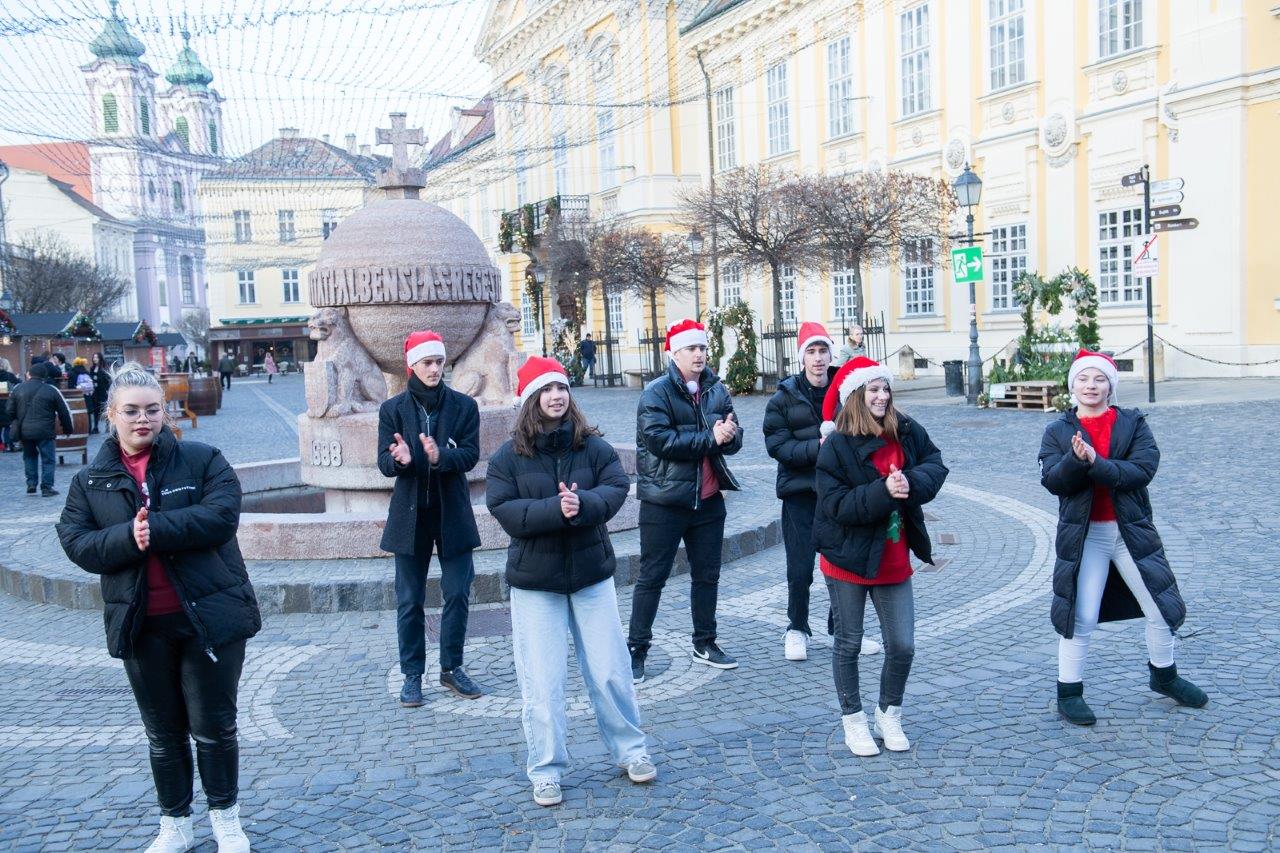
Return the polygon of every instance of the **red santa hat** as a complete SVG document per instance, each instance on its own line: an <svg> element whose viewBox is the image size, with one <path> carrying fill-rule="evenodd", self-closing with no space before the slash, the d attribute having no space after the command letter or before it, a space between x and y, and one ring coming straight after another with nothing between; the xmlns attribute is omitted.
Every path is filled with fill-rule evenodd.
<svg viewBox="0 0 1280 853"><path fill-rule="evenodd" d="M411 369L413 364L424 358L436 356L443 359L446 354L444 344L440 335L432 330L411 332L404 342L404 349L407 368Z"/></svg>
<svg viewBox="0 0 1280 853"><path fill-rule="evenodd" d="M865 356L855 356L840 367L830 384L823 403L823 421L820 427L820 434L825 437L835 430L834 418L853 393L874 379L881 379L891 385L893 377L891 371L886 367Z"/></svg>
<svg viewBox="0 0 1280 853"><path fill-rule="evenodd" d="M1090 368L1098 369L1107 379L1109 386L1108 405L1116 405L1119 375L1117 365L1111 357L1103 353L1089 351L1082 348L1077 354L1069 370L1068 379L1068 390L1072 389L1077 375L1085 369Z"/></svg>
<svg viewBox="0 0 1280 853"><path fill-rule="evenodd" d="M530 356L518 370L518 402L521 406L532 396L548 384L557 382L569 387L570 382L565 369L557 359L546 357Z"/></svg>
<svg viewBox="0 0 1280 853"><path fill-rule="evenodd" d="M802 358L809 345L820 343L824 344L830 349L834 349L834 342L822 324L815 322L803 322L799 328L797 353Z"/></svg>
<svg viewBox="0 0 1280 853"><path fill-rule="evenodd" d="M669 327L666 337L665 348L666 352L673 352L686 347L698 345L708 346L708 337L704 325L692 319L686 318Z"/></svg>

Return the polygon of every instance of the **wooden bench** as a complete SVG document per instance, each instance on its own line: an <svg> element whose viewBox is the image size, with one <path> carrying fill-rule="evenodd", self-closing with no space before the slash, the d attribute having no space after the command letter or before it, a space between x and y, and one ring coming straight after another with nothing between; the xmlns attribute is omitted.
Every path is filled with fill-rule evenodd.
<svg viewBox="0 0 1280 853"><path fill-rule="evenodd" d="M991 404L993 408L1002 408L1037 411L1054 411L1052 399L1065 391L1060 384L1051 380L1035 380L1004 384L1005 393L1003 397L992 397Z"/></svg>

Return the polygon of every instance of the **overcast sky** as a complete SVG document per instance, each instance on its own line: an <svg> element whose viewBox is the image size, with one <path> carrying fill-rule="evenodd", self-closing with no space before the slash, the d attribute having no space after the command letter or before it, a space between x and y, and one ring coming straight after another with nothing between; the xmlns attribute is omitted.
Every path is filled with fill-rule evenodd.
<svg viewBox="0 0 1280 853"><path fill-rule="evenodd" d="M192 46L215 77L212 86L224 96L224 151L231 156L242 154L272 138L280 127L293 126L309 137L330 134L335 145L353 131L361 144L373 142L373 128L388 125L387 114L394 110L408 112L410 126L425 126L431 142L447 129L451 105L469 105L484 94L490 81L487 70L473 55L487 0L353 0L331 4L307 0L122 0L120 12L128 21L130 32L148 47L142 59L159 74L158 93L169 88L163 77L183 44L180 35L184 20L192 32ZM82 66L94 59L87 46L101 30L109 9L106 0L0 0L0 144L64 141L92 136Z"/></svg>

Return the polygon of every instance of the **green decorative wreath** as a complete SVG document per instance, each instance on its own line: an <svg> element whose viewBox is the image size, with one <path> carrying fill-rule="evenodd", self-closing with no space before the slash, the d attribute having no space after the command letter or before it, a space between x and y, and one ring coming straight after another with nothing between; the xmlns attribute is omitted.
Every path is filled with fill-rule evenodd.
<svg viewBox="0 0 1280 853"><path fill-rule="evenodd" d="M733 329L738 341L738 348L730 357L722 380L734 395L752 394L756 387L757 339L755 328L755 315L745 302L737 300L722 307L711 309L706 316L711 346L709 355L711 365L718 365L725 351L724 334L726 327Z"/></svg>
<svg viewBox="0 0 1280 853"><path fill-rule="evenodd" d="M499 248L502 253L509 253L512 251L514 244L514 232L511 217L503 214L500 219L499 236Z"/></svg>

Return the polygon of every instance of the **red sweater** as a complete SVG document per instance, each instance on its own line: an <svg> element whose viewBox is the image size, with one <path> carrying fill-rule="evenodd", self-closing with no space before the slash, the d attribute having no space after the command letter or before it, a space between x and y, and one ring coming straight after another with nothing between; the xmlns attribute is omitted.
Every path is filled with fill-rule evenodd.
<svg viewBox="0 0 1280 853"><path fill-rule="evenodd" d="M1116 409L1112 407L1102 414L1092 417L1079 417L1080 422L1098 456L1104 458L1109 458L1111 435L1116 418ZM1090 521L1115 521L1117 517L1109 488L1097 483L1094 487L1094 493L1090 516Z"/></svg>
<svg viewBox="0 0 1280 853"><path fill-rule="evenodd" d="M899 509L900 521L898 542L886 538L876 578L866 578L832 564L824 557L820 557L820 568L823 574L834 579L862 585L884 585L900 583L912 576L905 526L905 518ZM870 460L880 475L889 476L891 464L901 470L906 460L901 445L896 441L886 439L886 444L871 455Z"/></svg>
<svg viewBox="0 0 1280 853"><path fill-rule="evenodd" d="M147 583L148 589L147 614L153 616L179 612L183 609L176 590L169 579L161 561L154 551L149 549L147 553ZM121 450L121 459L126 469L134 479L144 497L144 505L149 507L150 503L145 482L145 476L151 450L149 448L132 457Z"/></svg>

